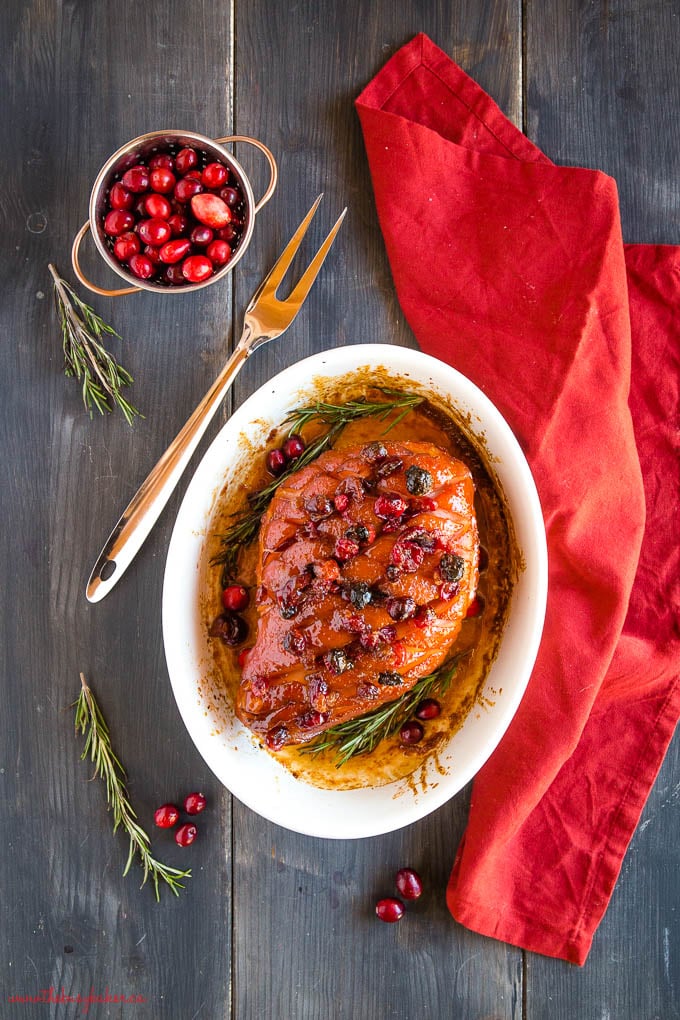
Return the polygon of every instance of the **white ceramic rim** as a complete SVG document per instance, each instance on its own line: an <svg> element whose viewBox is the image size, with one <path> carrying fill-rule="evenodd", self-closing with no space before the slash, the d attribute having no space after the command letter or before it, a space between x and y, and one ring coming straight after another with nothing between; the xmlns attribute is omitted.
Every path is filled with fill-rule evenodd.
<svg viewBox="0 0 680 1020"><path fill-rule="evenodd" d="M444 804L467 784L495 749L514 716L531 675L541 637L547 596L547 548L540 502L528 464L510 428L490 400L472 382L451 367L419 351L390 345L368 344L331 349L300 361L268 381L236 410L205 453L187 489L171 537L165 571L162 608L164 645L172 687L182 718L202 758L233 795L263 817L293 831L317 837L343 839L374 836L409 825ZM500 647L482 691L491 703L472 711L461 728L428 764L425 780L420 791L408 778L379 788L335 791L319 789L296 779L268 753L258 746L251 733L233 716L227 723L215 716L199 685L209 659L207 636L199 614L199 568L214 502L237 459L243 436L260 443L272 425L279 425L288 410L310 398L317 399L319 379L341 377L365 367L384 366L408 388L410 382L447 398L472 421L472 430L482 436L512 513L515 535L525 565L513 592L511 609Z"/></svg>

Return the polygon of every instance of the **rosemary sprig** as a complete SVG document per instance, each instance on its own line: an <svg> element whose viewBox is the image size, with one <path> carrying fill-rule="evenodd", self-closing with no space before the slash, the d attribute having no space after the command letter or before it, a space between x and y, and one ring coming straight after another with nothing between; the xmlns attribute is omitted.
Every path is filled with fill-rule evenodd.
<svg viewBox="0 0 680 1020"><path fill-rule="evenodd" d="M378 402L370 402L364 399L349 401L340 405L319 401L292 411L282 423L289 426L289 433L299 432L315 418L329 425L346 424L351 421L371 416L381 420L387 419L392 412L399 409L401 413L389 424L386 433L400 422L412 409L422 403L423 398L416 395L380 387L381 392L394 399Z"/></svg>
<svg viewBox="0 0 680 1020"><path fill-rule="evenodd" d="M389 399L383 402L371 402L361 399L341 404L331 404L320 401L291 411L281 424L288 427L289 434L298 433L313 422L318 421L329 426L328 430L313 440L298 459L283 473L263 488L247 497L247 507L233 514L234 522L221 537L222 551L211 560L214 565L222 564L222 583L224 587L236 576L239 552L257 537L262 516L279 486L285 483L293 474L313 461L331 446L348 423L371 416L384 421L395 411L400 412L385 431L387 432L425 399L417 395L386 389L381 390Z"/></svg>
<svg viewBox="0 0 680 1020"><path fill-rule="evenodd" d="M95 767L94 775L105 780L108 806L113 810L113 833L120 827L127 833L130 842L128 858L123 874L127 875L135 855L140 857L144 872L142 887L151 876L157 901L159 901L159 879L165 881L176 896L184 886L180 880L191 877L191 871L182 871L168 866L154 859L151 853L149 837L136 820L136 814L131 805L125 783L126 775L121 763L113 751L109 731L101 711L85 678L81 672L81 690L75 707L75 729L86 737L81 761L89 755Z"/></svg>
<svg viewBox="0 0 680 1020"><path fill-rule="evenodd" d="M102 414L117 405L131 426L135 415L141 414L122 394L122 388L131 385L133 379L129 372L119 364L105 348L102 341L105 334L120 338L116 331L102 320L90 306L81 301L68 283L61 277L53 264L48 265L53 280L55 302L61 327L65 374L82 382L83 403L91 416L94 408Z"/></svg>
<svg viewBox="0 0 680 1020"><path fill-rule="evenodd" d="M381 741L395 733L412 714L418 703L425 698L444 694L453 679L462 655L458 655L441 666L436 671L419 679L413 687L401 697L360 716L331 727L312 743L300 749L302 753L318 754L323 751L332 750L336 752L336 768L339 768L354 756L372 751Z"/></svg>

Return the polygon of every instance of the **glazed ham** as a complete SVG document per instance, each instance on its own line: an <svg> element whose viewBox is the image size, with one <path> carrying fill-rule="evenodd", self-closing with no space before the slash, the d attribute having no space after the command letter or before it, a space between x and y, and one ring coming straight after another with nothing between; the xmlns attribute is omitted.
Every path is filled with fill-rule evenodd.
<svg viewBox="0 0 680 1020"><path fill-rule="evenodd" d="M419 679L442 664L456 639L477 587L479 546L474 507L474 486L468 467L430 443L376 442L360 447L326 452L279 487L261 523L258 565L258 626L256 643L247 657L237 698L237 716L273 750L310 741L326 729L402 696Z"/></svg>

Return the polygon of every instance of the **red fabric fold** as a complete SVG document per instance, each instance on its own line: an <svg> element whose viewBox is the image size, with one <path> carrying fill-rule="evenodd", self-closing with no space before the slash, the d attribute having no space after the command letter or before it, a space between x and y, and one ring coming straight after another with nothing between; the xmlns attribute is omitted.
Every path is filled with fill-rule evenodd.
<svg viewBox="0 0 680 1020"><path fill-rule="evenodd" d="M544 636L526 696L500 745L474 781L468 826L450 878L447 897L452 915L471 929L541 953L583 963L612 891L627 846L680 714L678 522L678 357L680 334L680 249L668 246L623 246L615 181L598 171L556 166L513 126L487 94L424 35L419 35L388 62L357 100L381 226L400 303L422 349L459 369L487 393L512 426L530 462L544 511L549 551L549 596Z"/></svg>

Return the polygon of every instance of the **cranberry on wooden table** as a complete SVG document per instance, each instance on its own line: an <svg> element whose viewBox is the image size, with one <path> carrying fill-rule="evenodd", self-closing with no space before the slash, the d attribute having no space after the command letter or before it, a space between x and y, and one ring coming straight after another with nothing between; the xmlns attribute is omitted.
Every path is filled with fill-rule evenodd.
<svg viewBox="0 0 680 1020"><path fill-rule="evenodd" d="M282 451L287 460L291 462L297 460L301 456L305 449L305 443L301 436L294 434L286 439L282 447Z"/></svg>
<svg viewBox="0 0 680 1020"><path fill-rule="evenodd" d="M180 846L185 847L191 845L196 838L198 830L197 830L196 826L190 823L185 823L176 830L175 835L175 842Z"/></svg>
<svg viewBox="0 0 680 1020"><path fill-rule="evenodd" d="M207 256L195 255L191 255L182 263L182 271L185 278L188 282L193 283L202 282L207 279L212 275L213 269L212 264Z"/></svg>
<svg viewBox="0 0 680 1020"><path fill-rule="evenodd" d="M235 584L229 586L222 591L222 601L225 609L238 612L246 608L249 602L249 596L248 591L243 585Z"/></svg>
<svg viewBox="0 0 680 1020"><path fill-rule="evenodd" d="M192 815L198 814L204 810L207 802L205 796L199 792L190 793L185 799L184 804L184 810L187 814Z"/></svg>
<svg viewBox="0 0 680 1020"><path fill-rule="evenodd" d="M424 731L422 725L415 720L411 720L403 725L400 730L400 739L403 744L410 745L420 742L424 735Z"/></svg>
<svg viewBox="0 0 680 1020"><path fill-rule="evenodd" d="M277 476L283 472L287 465L287 461L282 451L279 448L269 451L266 458L266 465L269 472L274 475Z"/></svg>
<svg viewBox="0 0 680 1020"><path fill-rule="evenodd" d="M415 900L421 896L423 889L422 882L417 872L411 868L402 868L396 873L395 882L398 891L403 898L409 900Z"/></svg>
<svg viewBox="0 0 680 1020"><path fill-rule="evenodd" d="M436 699L428 698L420 702L416 707L415 714L418 719L425 721L438 717L441 712L441 707L439 702Z"/></svg>
<svg viewBox="0 0 680 1020"><path fill-rule="evenodd" d="M243 233L244 194L228 167L198 148L187 146L177 151L170 143L170 151L155 153L127 169L110 186L102 222L112 256L139 279L172 286L184 286L203 283L229 263ZM134 242L117 244L117 238L134 232L145 247L141 252L144 258L132 258L141 254L133 248ZM165 248L172 238L186 240L187 244L179 248ZM169 268L182 261L181 272Z"/></svg>
<svg viewBox="0 0 680 1020"><path fill-rule="evenodd" d="M375 909L377 917L382 921L388 923L393 923L399 921L403 916L405 912L405 907L401 900L394 897L388 897L378 901Z"/></svg>
<svg viewBox="0 0 680 1020"><path fill-rule="evenodd" d="M154 820L157 827L162 828L173 828L179 819L179 810L174 804L164 804L155 811Z"/></svg>

